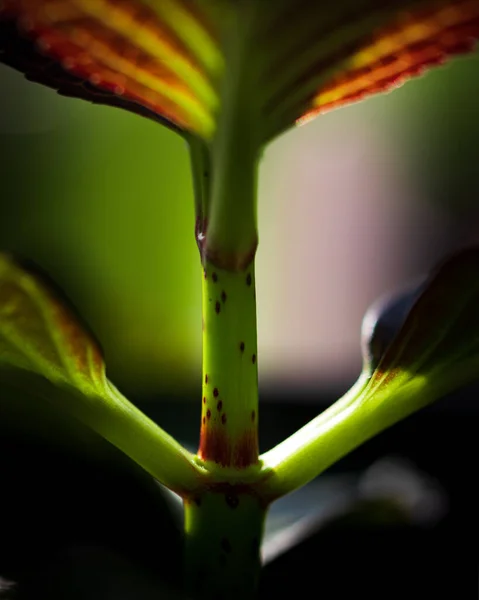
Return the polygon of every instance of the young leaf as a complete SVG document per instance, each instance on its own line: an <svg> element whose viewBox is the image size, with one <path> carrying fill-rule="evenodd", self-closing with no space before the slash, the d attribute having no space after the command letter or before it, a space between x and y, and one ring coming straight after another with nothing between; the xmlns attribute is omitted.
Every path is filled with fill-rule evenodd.
<svg viewBox="0 0 479 600"><path fill-rule="evenodd" d="M261 457L266 472L271 472L264 482L264 492L276 498L306 483L358 445L389 426L446 394L478 378L479 362L479 248L469 248L459 252L444 262L430 277L392 342L379 358L379 362L372 372L365 356L366 365L356 385L340 400L288 439Z"/></svg>
<svg viewBox="0 0 479 600"><path fill-rule="evenodd" d="M373 397L378 390L393 389L415 379L425 379L429 388L434 387L442 394L477 377L477 369L479 365L479 312L477 308L479 297L479 248L469 248L459 252L441 264L431 276L422 293L411 309L402 327L382 357L369 382L368 396ZM397 377L403 382L394 383Z"/></svg>
<svg viewBox="0 0 479 600"><path fill-rule="evenodd" d="M25 267L8 255L0 254L0 375L10 383L16 381L23 387L27 386L54 403L58 410L68 412L118 447L160 481L172 489L181 493L194 489L197 484L198 472L193 456L127 400L107 379L101 350L94 338L82 325L71 308L63 302L43 276ZM46 382L52 383L65 391L60 394Z"/></svg>

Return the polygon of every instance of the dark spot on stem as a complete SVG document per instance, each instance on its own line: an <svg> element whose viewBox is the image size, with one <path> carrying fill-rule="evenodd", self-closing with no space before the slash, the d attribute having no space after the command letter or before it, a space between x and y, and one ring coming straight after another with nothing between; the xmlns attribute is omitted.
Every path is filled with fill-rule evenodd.
<svg viewBox="0 0 479 600"><path fill-rule="evenodd" d="M226 494L225 496L225 500L228 506L232 509L236 509L239 503L239 500L237 495L233 494Z"/></svg>
<svg viewBox="0 0 479 600"><path fill-rule="evenodd" d="M213 393L214 397L218 397L219 393L219 392L218 388L214 388Z"/></svg>
<svg viewBox="0 0 479 600"><path fill-rule="evenodd" d="M225 425L227 421L227 417L226 413L223 413L221 419L222 424Z"/></svg>
<svg viewBox="0 0 479 600"><path fill-rule="evenodd" d="M240 342L239 348L240 348L241 353L243 353L245 349L245 344L244 342Z"/></svg>
<svg viewBox="0 0 479 600"><path fill-rule="evenodd" d="M232 547L230 542L227 537L223 537L221 541L221 546L222 550L228 554L231 553L232 549Z"/></svg>
<svg viewBox="0 0 479 600"><path fill-rule="evenodd" d="M203 417L202 421L204 426L206 423L206 419L203 415Z"/></svg>
<svg viewBox="0 0 479 600"><path fill-rule="evenodd" d="M253 354L252 357L252 363L255 364L256 362L256 354Z"/></svg>
<svg viewBox="0 0 479 600"><path fill-rule="evenodd" d="M207 272L205 268L204 273L204 278L206 281L207 277Z"/></svg>
<svg viewBox="0 0 479 600"><path fill-rule="evenodd" d="M254 422L255 420L256 414L254 409L251 413L251 421Z"/></svg>
<svg viewBox="0 0 479 600"><path fill-rule="evenodd" d="M223 289L221 296L222 302L225 303L227 299L227 296L225 291Z"/></svg>
<svg viewBox="0 0 479 600"><path fill-rule="evenodd" d="M206 397L203 397L203 403L206 404Z"/></svg>
<svg viewBox="0 0 479 600"><path fill-rule="evenodd" d="M208 384L208 374L205 374L205 384Z"/></svg>
<svg viewBox="0 0 479 600"><path fill-rule="evenodd" d="M246 278L246 282L247 286L251 286L252 282L252 277L250 273L249 272Z"/></svg>
<svg viewBox="0 0 479 600"><path fill-rule="evenodd" d="M214 273L213 271L212 275L212 279L215 284L218 280L218 277L215 271Z"/></svg>
<svg viewBox="0 0 479 600"><path fill-rule="evenodd" d="M219 400L217 404L217 409L220 413L221 412L223 405L223 404L222 400Z"/></svg>
<svg viewBox="0 0 479 600"><path fill-rule="evenodd" d="M221 309L221 306L219 301L217 301L215 306L215 310L217 314L219 314Z"/></svg>
<svg viewBox="0 0 479 600"><path fill-rule="evenodd" d="M211 417L211 411L212 410L208 409L206 415L207 419L209 420Z"/></svg>

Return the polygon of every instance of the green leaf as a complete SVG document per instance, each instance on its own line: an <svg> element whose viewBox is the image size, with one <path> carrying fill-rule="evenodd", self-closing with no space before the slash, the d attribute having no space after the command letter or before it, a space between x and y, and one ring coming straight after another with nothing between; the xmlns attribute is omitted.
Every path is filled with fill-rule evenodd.
<svg viewBox="0 0 479 600"><path fill-rule="evenodd" d="M58 410L66 412L82 422L123 451L157 479L178 493L187 493L198 485L199 470L194 457L125 398L107 379L101 349L91 333L81 323L75 312L41 274L25 267L10 256L0 253L0 375L3 380L30 390L52 402Z"/></svg>
<svg viewBox="0 0 479 600"><path fill-rule="evenodd" d="M102 354L99 344L78 320L72 309L60 301L51 284L47 283L45 276L40 276L24 269L22 265L11 257L3 255L0 258L0 364L5 364L27 370L43 376L58 385L71 386L87 395L94 394L104 394L108 385L105 376Z"/></svg>
<svg viewBox="0 0 479 600"><path fill-rule="evenodd" d="M370 360L370 343L363 346L367 349L364 369L355 386L340 400L292 436L261 457L266 476L260 491L273 499L305 484L357 446L388 427L423 407L479 377L479 248L474 247L462 250L441 264L426 282L398 332L386 350L374 350ZM379 360L376 367L371 373L371 361Z"/></svg>

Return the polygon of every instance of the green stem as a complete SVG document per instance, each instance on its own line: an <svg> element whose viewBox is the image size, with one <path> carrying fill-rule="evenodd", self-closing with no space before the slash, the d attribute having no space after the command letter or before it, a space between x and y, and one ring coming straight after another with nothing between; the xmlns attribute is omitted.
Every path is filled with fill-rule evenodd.
<svg viewBox="0 0 479 600"><path fill-rule="evenodd" d="M261 471L258 461L258 390L256 312L254 259L258 242L256 218L257 169L259 152L259 109L253 98L252 62L250 38L255 22L257 2L245 2L240 19L235 10L227 12L233 20L223 47L227 68L222 82L221 101L214 138L203 148L193 145L191 149L195 178L196 204L196 235L203 267L203 386L200 443L198 455L208 473L209 485L185 500L186 568L186 586L193 597L250 598L255 589L260 566L259 550L266 507L247 484L234 485L244 473L247 479L258 476Z"/></svg>
<svg viewBox="0 0 479 600"><path fill-rule="evenodd" d="M256 317L254 262L243 272L230 272L206 262L203 281L203 375L202 416L199 455L205 461L212 461L224 467L243 468L258 462L257 424L258 420L258 391Z"/></svg>
<svg viewBox="0 0 479 600"><path fill-rule="evenodd" d="M261 456L262 466L265 476L254 488L266 501L270 502L305 485L341 458L375 435L440 397L445 391L443 386L431 384L429 377L412 377L407 373L397 375L392 384L383 386L376 390L371 388L363 376L358 381L343 398L273 449Z"/></svg>
<svg viewBox="0 0 479 600"><path fill-rule="evenodd" d="M217 119L217 131L211 144L202 146L192 141L191 152L196 192L196 234L203 266L203 389L199 455L202 460L222 467L245 468L258 462L257 423L258 419L258 391L254 257L257 245L256 201L257 171L259 148L257 128L259 107L251 100L250 37L255 24L256 4L248 3L238 19L233 21L224 49L228 69L225 73L221 96L221 109Z"/></svg>
<svg viewBox="0 0 479 600"><path fill-rule="evenodd" d="M250 56L257 8L256 3L245 3L241 16L234 14L229 16L234 20L228 30L229 34L224 46L225 61L228 66L222 79L221 98L221 109L217 117L217 128L210 147L212 168L211 191L206 203L204 214L200 218L205 235L203 246L203 258L228 270L244 270L254 257L258 241L256 217L257 166L260 149L260 110L255 94L255 80L254 57Z"/></svg>
<svg viewBox="0 0 479 600"><path fill-rule="evenodd" d="M255 496L235 488L226 486L221 490L209 491L192 499L185 500L185 581L189 597L196 599L227 598L232 600L250 598L254 597L260 569L260 542L262 537L266 513L266 509Z"/></svg>

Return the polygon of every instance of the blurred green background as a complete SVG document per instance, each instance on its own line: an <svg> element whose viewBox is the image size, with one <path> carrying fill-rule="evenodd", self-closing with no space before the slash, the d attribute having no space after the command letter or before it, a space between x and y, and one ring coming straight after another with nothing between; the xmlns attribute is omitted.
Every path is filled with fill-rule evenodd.
<svg viewBox="0 0 479 600"><path fill-rule="evenodd" d="M479 54L456 60L392 92L325 115L309 124L284 135L267 148L260 166L258 284L258 308L261 385L266 386L297 386L345 388L356 376L360 366L359 331L364 310L378 296L430 268L446 251L475 239L478 231ZM187 147L179 137L155 123L120 110L96 106L56 95L53 91L28 82L4 66L0 70L0 246L33 259L53 276L85 317L104 347L110 377L126 394L153 396L168 393L179 395L192 390L199 394L201 363L201 271L195 242L192 188Z"/></svg>

